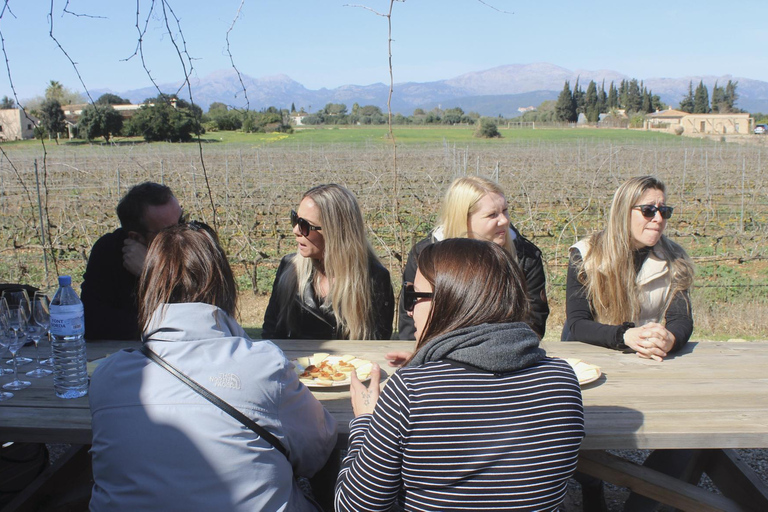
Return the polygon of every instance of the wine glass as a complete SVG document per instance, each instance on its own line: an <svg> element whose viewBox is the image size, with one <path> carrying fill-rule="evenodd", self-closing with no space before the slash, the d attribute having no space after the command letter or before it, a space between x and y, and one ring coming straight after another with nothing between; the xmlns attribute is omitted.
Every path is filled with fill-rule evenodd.
<svg viewBox="0 0 768 512"><path fill-rule="evenodd" d="M20 390L30 386L32 382L19 380L18 375L18 365L16 361L16 357L18 352L25 342L27 338L23 335L27 328L28 317L23 308L10 306L9 309L9 322L11 329L15 332L10 341L10 350L13 356L14 378L12 382L3 385L3 389L16 390Z"/></svg>
<svg viewBox="0 0 768 512"><path fill-rule="evenodd" d="M28 321L30 317L31 309L30 301L26 290L22 288L16 288L14 289L7 289L2 292L2 296L6 298L9 308L20 308ZM24 365L32 362L31 358L23 357L19 357L14 360L6 361L6 364L13 364ZM13 322L12 317L10 317Z"/></svg>
<svg viewBox="0 0 768 512"><path fill-rule="evenodd" d="M29 336L33 341L36 347L37 357L37 367L36 369L26 373L27 377L40 378L53 374L51 370L43 369L41 366L39 343L42 337L47 336L50 323L50 300L44 292L40 291L36 291L32 301L32 315L28 327L28 332Z"/></svg>
<svg viewBox="0 0 768 512"><path fill-rule="evenodd" d="M9 313L7 303L4 298L0 297L0 353L8 348L10 344L10 332ZM0 401L8 400L14 396L12 393L6 392L0 390ZM1 375L4 372L0 372Z"/></svg>
<svg viewBox="0 0 768 512"><path fill-rule="evenodd" d="M0 342L0 355L9 348L10 342L9 335L10 337L9 310L6 299L0 295ZM0 375L14 373L11 368L0 367Z"/></svg>

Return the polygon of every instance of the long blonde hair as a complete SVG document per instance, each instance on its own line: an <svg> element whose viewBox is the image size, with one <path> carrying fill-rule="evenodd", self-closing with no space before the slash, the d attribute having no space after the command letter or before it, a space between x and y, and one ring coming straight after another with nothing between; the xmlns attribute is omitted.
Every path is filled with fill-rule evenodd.
<svg viewBox="0 0 768 512"><path fill-rule="evenodd" d="M640 311L638 286L632 247L631 222L632 208L647 190L654 189L666 194L665 184L653 176L643 176L630 179L623 183L614 194L606 228L588 238L590 248L578 268L578 279L586 287L587 295L597 321L615 325L638 318ZM655 253L666 260L672 275L671 287L663 308L664 313L677 292L687 290L692 286L694 272L693 263L682 247L662 235L654 248Z"/></svg>
<svg viewBox="0 0 768 512"><path fill-rule="evenodd" d="M332 308L336 322L344 336L350 339L371 339L374 334L374 328L370 264L378 260L367 238L363 216L358 203L352 192L338 184L328 184L314 187L306 192L302 198L311 198L318 207L325 246L323 258L324 271L329 283L329 291L323 302L323 306ZM294 259L298 289L297 293L301 296L305 287L314 285L316 270L312 260L297 253Z"/></svg>
<svg viewBox="0 0 768 512"><path fill-rule="evenodd" d="M485 196L489 194L497 194L506 198L504 191L497 183L486 178L478 176L465 176L454 180L448 189L444 198L438 225L442 227L445 238L468 238L468 222L471 215L477 211L477 204ZM517 262L517 257L512 238L511 232L507 237L503 247Z"/></svg>

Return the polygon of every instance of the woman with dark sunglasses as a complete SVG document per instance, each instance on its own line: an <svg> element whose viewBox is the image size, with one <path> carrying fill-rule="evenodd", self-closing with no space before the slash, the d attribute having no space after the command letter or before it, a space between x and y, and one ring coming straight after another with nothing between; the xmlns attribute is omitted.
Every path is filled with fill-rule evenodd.
<svg viewBox="0 0 768 512"><path fill-rule="evenodd" d="M567 320L563 330L562 340L575 340L620 350L631 350L641 357L661 360L687 343L693 329L689 292L693 278L693 264L684 250L662 234L674 209L666 204L665 185L653 176L631 178L620 186L614 196L606 228L572 246L567 281Z"/></svg>
<svg viewBox="0 0 768 512"><path fill-rule="evenodd" d="M278 269L269 303L264 318L262 337L268 339L387 339L392 335L394 311L394 299L389 272L380 263L368 241L362 213L355 197L348 189L335 184L316 186L305 193L296 211L291 211L290 218L297 244L297 252L284 257Z"/></svg>
<svg viewBox="0 0 768 512"><path fill-rule="evenodd" d="M335 510L360 512L388 510L397 502L402 510L438 511L455 510L490 511L525 510L558 511L575 467L584 430L581 391L574 372L564 360L547 357L539 345L539 337L525 322L530 308L522 270L507 251L491 241L455 238L430 244L420 252L414 283L404 289L405 305L414 323L417 340L414 353L379 392L379 369L374 367L368 387L352 376L351 397L355 418L350 424L349 447L337 480Z"/></svg>

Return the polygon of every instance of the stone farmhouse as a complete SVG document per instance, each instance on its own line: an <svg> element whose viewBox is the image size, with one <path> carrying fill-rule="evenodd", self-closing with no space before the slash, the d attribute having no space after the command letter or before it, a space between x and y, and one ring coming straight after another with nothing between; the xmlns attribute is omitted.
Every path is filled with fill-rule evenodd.
<svg viewBox="0 0 768 512"><path fill-rule="evenodd" d="M646 117L645 126L646 130L663 130L675 133L679 132L684 135L705 135L716 134L720 135L735 134L747 134L751 133L753 121L748 113L738 113L718 114L714 113L704 114L692 114L679 110L670 109L649 114Z"/></svg>
<svg viewBox="0 0 768 512"><path fill-rule="evenodd" d="M0 140L7 141L30 139L34 138L34 129L39 123L38 119L28 114L26 116L21 109L0 109Z"/></svg>

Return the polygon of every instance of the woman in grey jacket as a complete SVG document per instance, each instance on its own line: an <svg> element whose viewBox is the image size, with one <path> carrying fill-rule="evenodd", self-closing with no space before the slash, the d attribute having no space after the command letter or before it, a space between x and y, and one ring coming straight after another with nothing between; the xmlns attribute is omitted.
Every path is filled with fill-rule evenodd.
<svg viewBox="0 0 768 512"><path fill-rule="evenodd" d="M336 421L298 380L295 371L280 349L268 341L251 341L233 317L236 309L236 287L227 259L210 228L197 222L165 229L151 245L140 281L140 323L143 327L143 342L156 354L269 431L287 449L287 456L136 350L124 350L109 357L94 373L89 393L92 416L94 485L90 511L181 510L273 511L316 510L295 484L294 475L311 476L323 466L336 442Z"/></svg>

